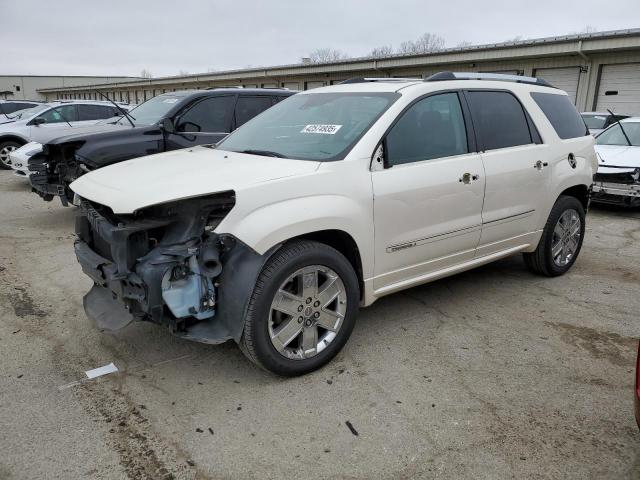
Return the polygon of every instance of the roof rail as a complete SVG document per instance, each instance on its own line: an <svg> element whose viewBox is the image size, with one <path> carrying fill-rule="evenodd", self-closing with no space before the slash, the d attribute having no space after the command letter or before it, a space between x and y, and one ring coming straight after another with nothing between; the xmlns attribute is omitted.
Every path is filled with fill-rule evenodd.
<svg viewBox="0 0 640 480"><path fill-rule="evenodd" d="M369 78L359 77L354 78L350 78L339 83L342 84L350 84L372 82L399 82L416 81L420 81L420 78L406 78L384 77Z"/></svg>
<svg viewBox="0 0 640 480"><path fill-rule="evenodd" d="M465 80L483 80L504 81L508 81L517 83L530 84L549 87L556 88L544 79L517 75L490 73L468 72L452 72L446 71L437 73L425 78L424 81L430 81Z"/></svg>

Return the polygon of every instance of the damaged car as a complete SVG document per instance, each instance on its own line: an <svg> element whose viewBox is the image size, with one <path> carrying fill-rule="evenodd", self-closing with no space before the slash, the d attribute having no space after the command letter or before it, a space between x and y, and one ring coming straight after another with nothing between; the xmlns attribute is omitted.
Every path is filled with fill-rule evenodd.
<svg viewBox="0 0 640 480"><path fill-rule="evenodd" d="M640 117L633 117L622 120L611 126L597 137L595 147L599 163L594 185L592 198L594 202L613 204L631 207L640 207Z"/></svg>
<svg viewBox="0 0 640 480"><path fill-rule="evenodd" d="M566 273L577 259L583 241L590 186L597 166L592 138L567 94L534 77L442 73L426 79L355 79L343 84L305 91L283 101L247 123L217 145L200 146L122 162L85 174L70 185L81 206L76 225L75 253L82 269L94 282L83 301L86 314L101 330L117 330L134 321L150 321L185 339L212 344L235 340L251 362L284 377L303 374L321 367L340 351L353 331L358 310L384 296L522 252L527 267L540 275L557 276Z"/></svg>
<svg viewBox="0 0 640 480"><path fill-rule="evenodd" d="M131 127L106 132L70 135L52 140L44 145L42 152L29 159L30 180L33 191L47 202L58 196L65 207L74 200L68 185L85 173L116 163L137 157L204 144L216 143L242 124L295 92L282 89L216 88L207 90L187 90L164 93L153 98L136 107L123 118L117 121L116 125Z"/></svg>

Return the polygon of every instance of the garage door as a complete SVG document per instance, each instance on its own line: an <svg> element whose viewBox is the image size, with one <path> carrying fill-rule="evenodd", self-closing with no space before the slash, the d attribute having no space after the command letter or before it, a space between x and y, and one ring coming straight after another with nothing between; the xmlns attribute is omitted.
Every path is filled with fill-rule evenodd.
<svg viewBox="0 0 640 480"><path fill-rule="evenodd" d="M325 83L321 81L308 81L310 82L305 82L305 89L308 90L325 86Z"/></svg>
<svg viewBox="0 0 640 480"><path fill-rule="evenodd" d="M535 70L535 76L545 80L555 87L566 91L574 104L576 103L576 98L580 74L580 69L577 67L557 68L541 68Z"/></svg>
<svg viewBox="0 0 640 480"><path fill-rule="evenodd" d="M300 88L299 82L284 82L282 87L290 90L299 90Z"/></svg>
<svg viewBox="0 0 640 480"><path fill-rule="evenodd" d="M632 63L634 64L603 65L599 85L596 108L599 111L610 109L615 112L625 114L633 114L640 115L640 63Z"/></svg>

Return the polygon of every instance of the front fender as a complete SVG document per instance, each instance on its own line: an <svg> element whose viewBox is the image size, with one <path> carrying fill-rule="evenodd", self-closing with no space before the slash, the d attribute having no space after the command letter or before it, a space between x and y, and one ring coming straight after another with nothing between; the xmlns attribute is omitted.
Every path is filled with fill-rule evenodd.
<svg viewBox="0 0 640 480"><path fill-rule="evenodd" d="M360 252L364 278L372 276L373 256L373 241L374 235L373 226L372 209L360 204L352 198L336 194L317 195L289 199L265 205L245 213L241 211L233 212L221 223L216 231L233 235L262 255L271 248L289 239L318 231L329 230L340 230L350 235L355 241ZM238 198L238 204L243 202Z"/></svg>

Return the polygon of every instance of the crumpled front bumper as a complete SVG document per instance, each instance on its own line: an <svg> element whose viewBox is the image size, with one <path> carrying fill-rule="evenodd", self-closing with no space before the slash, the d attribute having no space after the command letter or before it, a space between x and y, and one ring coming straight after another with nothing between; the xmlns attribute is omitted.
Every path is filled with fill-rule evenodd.
<svg viewBox="0 0 640 480"><path fill-rule="evenodd" d="M596 202L632 206L640 206L640 183L632 184L622 184L606 182L595 182L592 188L592 201Z"/></svg>
<svg viewBox="0 0 640 480"><path fill-rule="evenodd" d="M46 201L50 201L56 196L60 197L62 204L66 207L71 199L67 197L67 190L64 184L59 183L59 175L51 173L49 164L47 162L47 157L42 153L32 156L28 161L28 169L30 172L29 179L32 187L32 191L36 193Z"/></svg>
<svg viewBox="0 0 640 480"><path fill-rule="evenodd" d="M210 233L203 239L197 198L190 201L195 205L183 207L179 214L170 216L116 217L101 206L99 211L89 202L80 198L80 214L76 219L76 232L78 236L74 246L77 259L84 273L92 279L94 285L83 299L86 315L101 329L114 330L124 327L133 320L143 320L166 326L175 335L194 341L215 344L231 340L239 341L243 330L243 321L248 300L258 275L267 256L260 255L232 236ZM186 278L208 283L212 304L198 303L204 297L188 297L190 290L177 286L178 291L173 290L176 272L180 272L186 265L191 273ZM199 269L213 245L220 249L221 272L212 278L206 275L215 275ZM189 307L189 311L176 311L175 300L179 306ZM181 207L168 205L167 210Z"/></svg>

